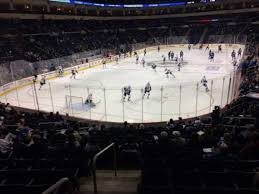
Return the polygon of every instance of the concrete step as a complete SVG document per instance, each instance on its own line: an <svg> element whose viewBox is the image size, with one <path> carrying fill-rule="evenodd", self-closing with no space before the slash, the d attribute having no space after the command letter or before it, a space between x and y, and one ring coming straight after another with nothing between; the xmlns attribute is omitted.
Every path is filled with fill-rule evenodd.
<svg viewBox="0 0 259 194"><path fill-rule="evenodd" d="M118 171L116 177L114 176L114 172L110 170L101 170L96 172L97 178L97 184L98 194L136 194L137 192L137 186L139 182L140 174L141 172L137 170L127 170L129 171L122 170ZM81 185L79 194L93 194L93 178L92 176L90 177L82 178L80 181L80 185Z"/></svg>

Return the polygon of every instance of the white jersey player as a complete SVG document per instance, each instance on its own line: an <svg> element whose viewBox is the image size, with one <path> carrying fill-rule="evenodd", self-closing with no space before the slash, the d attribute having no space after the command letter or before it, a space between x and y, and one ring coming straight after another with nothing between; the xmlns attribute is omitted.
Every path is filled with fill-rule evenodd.
<svg viewBox="0 0 259 194"><path fill-rule="evenodd" d="M141 61L142 66L145 67L145 61L144 56Z"/></svg>
<svg viewBox="0 0 259 194"><path fill-rule="evenodd" d="M178 55L174 55L176 56L173 58L171 58L171 60L176 62L177 64L179 60Z"/></svg>
<svg viewBox="0 0 259 194"><path fill-rule="evenodd" d="M63 72L63 68L60 64L57 69L58 71L58 76L61 77L63 76L64 70Z"/></svg>
<svg viewBox="0 0 259 194"><path fill-rule="evenodd" d="M232 60L233 62L236 58L236 53L234 49L231 54Z"/></svg>
<svg viewBox="0 0 259 194"><path fill-rule="evenodd" d="M241 57L242 53L242 49L240 48L239 47L238 53L238 57Z"/></svg>
<svg viewBox="0 0 259 194"><path fill-rule="evenodd" d="M169 74L170 75L175 78L175 76L170 69L166 68L165 71L165 75L166 73L167 78L169 78Z"/></svg>
<svg viewBox="0 0 259 194"><path fill-rule="evenodd" d="M165 64L166 60L166 59L165 55L162 55L163 64Z"/></svg>
<svg viewBox="0 0 259 194"><path fill-rule="evenodd" d="M119 58L117 55L115 58L116 64L118 64Z"/></svg>
<svg viewBox="0 0 259 194"><path fill-rule="evenodd" d="M144 52L144 56L146 56L147 51L145 47Z"/></svg>
<svg viewBox="0 0 259 194"><path fill-rule="evenodd" d="M123 101L125 101L126 97L128 97L128 101L130 101L131 95L131 86L125 86L125 88L124 86L122 90L123 94Z"/></svg>
<svg viewBox="0 0 259 194"><path fill-rule="evenodd" d="M39 90L43 87L44 84L45 86L46 82L46 77L44 76L43 75L40 81L40 85Z"/></svg>
<svg viewBox="0 0 259 194"><path fill-rule="evenodd" d="M85 104L92 105L94 105L93 100L93 96L91 92L87 97L85 101Z"/></svg>
<svg viewBox="0 0 259 194"><path fill-rule="evenodd" d="M136 56L136 64L138 64L139 60L139 56L137 54Z"/></svg>
<svg viewBox="0 0 259 194"><path fill-rule="evenodd" d="M151 86L149 82L148 82L145 87L144 90L143 99L147 93L147 99L149 99L151 88Z"/></svg>
<svg viewBox="0 0 259 194"><path fill-rule="evenodd" d="M234 67L237 66L237 59L234 59L232 62L232 63Z"/></svg>
<svg viewBox="0 0 259 194"><path fill-rule="evenodd" d="M152 67L152 68L156 73L156 69L157 65L153 63L151 67Z"/></svg>
<svg viewBox="0 0 259 194"><path fill-rule="evenodd" d="M102 62L103 68L106 68L106 59L103 59Z"/></svg>
<svg viewBox="0 0 259 194"><path fill-rule="evenodd" d="M180 52L180 59L184 60L183 59L184 54L182 50Z"/></svg>
<svg viewBox="0 0 259 194"><path fill-rule="evenodd" d="M201 83L205 88L206 92L208 92L209 91L207 83L208 82L205 76L204 75L201 81Z"/></svg>
<svg viewBox="0 0 259 194"><path fill-rule="evenodd" d="M73 79L72 78L76 79L76 74L79 72L75 69L72 69L71 72L71 77L69 78Z"/></svg>
<svg viewBox="0 0 259 194"><path fill-rule="evenodd" d="M180 71L182 66L181 62L178 62L177 67L178 67L178 71Z"/></svg>
<svg viewBox="0 0 259 194"><path fill-rule="evenodd" d="M171 51L169 51L168 54L168 60L171 60Z"/></svg>

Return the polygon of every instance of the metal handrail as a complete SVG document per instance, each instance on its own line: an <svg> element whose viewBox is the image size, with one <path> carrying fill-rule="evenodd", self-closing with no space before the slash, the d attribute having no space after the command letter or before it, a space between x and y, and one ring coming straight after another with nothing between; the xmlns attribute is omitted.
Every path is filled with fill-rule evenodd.
<svg viewBox="0 0 259 194"><path fill-rule="evenodd" d="M113 165L114 169L114 176L117 176L117 159L116 152L115 143L112 143L99 152L94 156L92 164L93 178L94 194L97 194L98 193L97 189L96 174L96 162L99 156L103 154L106 151L112 147L113 147L114 157L114 161Z"/></svg>
<svg viewBox="0 0 259 194"><path fill-rule="evenodd" d="M69 194L72 194L72 186L70 181L69 178L63 177L65 178L62 178L57 182L41 193L42 194L52 194L52 193L56 194L62 185L66 184L67 183L68 183L70 187L69 192Z"/></svg>

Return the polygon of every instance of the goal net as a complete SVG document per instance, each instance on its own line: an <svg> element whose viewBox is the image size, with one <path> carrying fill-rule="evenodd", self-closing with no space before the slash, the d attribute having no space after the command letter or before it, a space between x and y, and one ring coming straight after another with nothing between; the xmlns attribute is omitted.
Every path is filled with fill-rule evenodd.
<svg viewBox="0 0 259 194"><path fill-rule="evenodd" d="M66 95L65 97L65 101L66 109L69 110L78 111L82 111L83 109L84 101L82 97L74 96Z"/></svg>

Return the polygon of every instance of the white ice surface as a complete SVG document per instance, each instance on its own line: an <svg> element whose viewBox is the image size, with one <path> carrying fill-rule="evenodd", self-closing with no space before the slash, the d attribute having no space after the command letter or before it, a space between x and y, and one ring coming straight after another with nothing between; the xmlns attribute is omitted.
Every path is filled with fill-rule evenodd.
<svg viewBox="0 0 259 194"><path fill-rule="evenodd" d="M153 51L147 52L145 59L146 63L154 63L158 65L156 73L151 67L146 65L143 69L141 64L135 64L135 57L121 58L118 64L113 63L107 64L105 69L101 66L80 72L75 80L68 76L51 80L39 91L39 84L36 85L39 108L45 111L58 111L63 114L68 113L73 116L97 120L119 122L126 120L130 122L152 122L167 121L170 117L175 119L180 116L184 118L192 117L202 115L210 112L216 104L222 107L227 103L227 98L233 96L232 84L230 84L230 90L228 93L230 75L234 68L231 62L231 49L225 50L221 53L215 52L215 59L213 63L208 60L208 51L202 50L192 50L182 49L184 53L184 62L186 62L178 73L176 64L167 60L166 64L173 72L176 78L171 77L167 78L164 72L165 67L162 66L162 55L167 56L168 50L173 50L178 56L181 49L171 48L161 49L161 52ZM33 86L27 86L8 94L0 99L3 101L7 100L13 105L36 109L37 102L33 93ZM96 106L91 108L81 103L80 100L74 100L70 109L66 108L65 96L70 95L86 99L88 92L92 93ZM121 88L128 85L132 86L131 101L122 102L122 95ZM141 88L144 88L147 82L150 82L152 89L150 98L142 100ZM200 83L201 78L205 75L208 80L208 86L211 91L206 93L204 88ZM144 54L140 53L140 62ZM211 86L211 80L213 80L213 84ZM68 85L72 86L69 89ZM161 86L163 89L161 93Z"/></svg>

